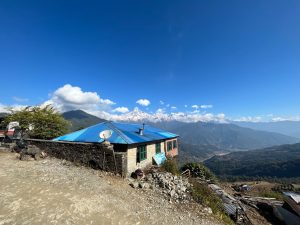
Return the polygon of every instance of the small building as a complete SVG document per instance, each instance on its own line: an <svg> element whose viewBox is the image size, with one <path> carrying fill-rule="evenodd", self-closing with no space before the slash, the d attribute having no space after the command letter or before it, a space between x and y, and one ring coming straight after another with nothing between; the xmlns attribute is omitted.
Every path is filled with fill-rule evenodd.
<svg viewBox="0 0 300 225"><path fill-rule="evenodd" d="M130 174L139 168L142 169L155 164L160 164L162 158L178 156L178 135L163 130L149 125L147 125L113 122L103 122L93 126L68 134L54 139L54 141L74 142L97 143L101 143L105 141L101 136L100 133L104 131L110 131L111 136L106 139L113 145L114 152L123 152L127 157L127 174Z"/></svg>

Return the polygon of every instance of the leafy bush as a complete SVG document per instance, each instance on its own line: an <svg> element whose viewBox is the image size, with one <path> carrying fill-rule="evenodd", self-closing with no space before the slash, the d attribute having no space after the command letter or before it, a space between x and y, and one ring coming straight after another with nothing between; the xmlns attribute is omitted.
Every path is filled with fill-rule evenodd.
<svg viewBox="0 0 300 225"><path fill-rule="evenodd" d="M27 107L19 111L11 111L11 114L6 117L4 121L5 125L6 125L13 121L18 121L20 125L21 129L29 129L30 125L33 129L29 131L29 136L33 138L44 139L50 139L66 134L69 130L69 126L70 126L69 122L65 120L62 116L49 105L45 107Z"/></svg>
<svg viewBox="0 0 300 225"><path fill-rule="evenodd" d="M198 177L202 179L209 180L213 181L214 182L217 180L214 174L206 167L201 163L188 163L184 165L181 170L184 171L188 169L189 170L190 170L192 178L193 177Z"/></svg>
<svg viewBox="0 0 300 225"><path fill-rule="evenodd" d="M171 159L168 159L163 163L161 168L165 171L168 172L169 172L175 175L179 175L180 173L178 166L178 164L175 158Z"/></svg>

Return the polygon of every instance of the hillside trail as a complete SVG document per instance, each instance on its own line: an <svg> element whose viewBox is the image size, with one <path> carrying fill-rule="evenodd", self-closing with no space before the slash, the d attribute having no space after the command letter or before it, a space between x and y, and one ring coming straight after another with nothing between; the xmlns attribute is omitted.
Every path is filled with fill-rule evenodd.
<svg viewBox="0 0 300 225"><path fill-rule="evenodd" d="M39 161L20 161L17 157L15 153L0 151L0 225L12 224L21 225L31 225L50 224L57 225L64 224L68 225L79 224L163 224L205 224L209 225L214 224L223 224L210 215L206 214L201 206L195 203L183 204L177 204L171 203L160 195L150 190L137 190L130 187L127 181L116 176L107 175L105 172L74 165L68 162L54 158L49 158Z"/></svg>

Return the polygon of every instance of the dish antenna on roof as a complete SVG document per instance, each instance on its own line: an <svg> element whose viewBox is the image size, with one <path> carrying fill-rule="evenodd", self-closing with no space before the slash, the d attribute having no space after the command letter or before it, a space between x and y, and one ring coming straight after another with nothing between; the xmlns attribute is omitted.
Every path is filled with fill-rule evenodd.
<svg viewBox="0 0 300 225"><path fill-rule="evenodd" d="M105 131L101 131L99 134L99 136L102 140L103 138L105 142L108 138L110 138L113 132L112 130L103 130Z"/></svg>

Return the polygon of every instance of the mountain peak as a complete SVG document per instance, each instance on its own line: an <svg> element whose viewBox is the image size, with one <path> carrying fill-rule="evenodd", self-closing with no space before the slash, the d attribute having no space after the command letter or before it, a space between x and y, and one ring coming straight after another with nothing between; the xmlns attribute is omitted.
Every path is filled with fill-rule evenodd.
<svg viewBox="0 0 300 225"><path fill-rule="evenodd" d="M80 129L100 123L105 121L107 120L101 119L99 118L90 114L89 114L82 110L73 110L63 113L62 115L65 119L71 122L71 129L72 131Z"/></svg>

